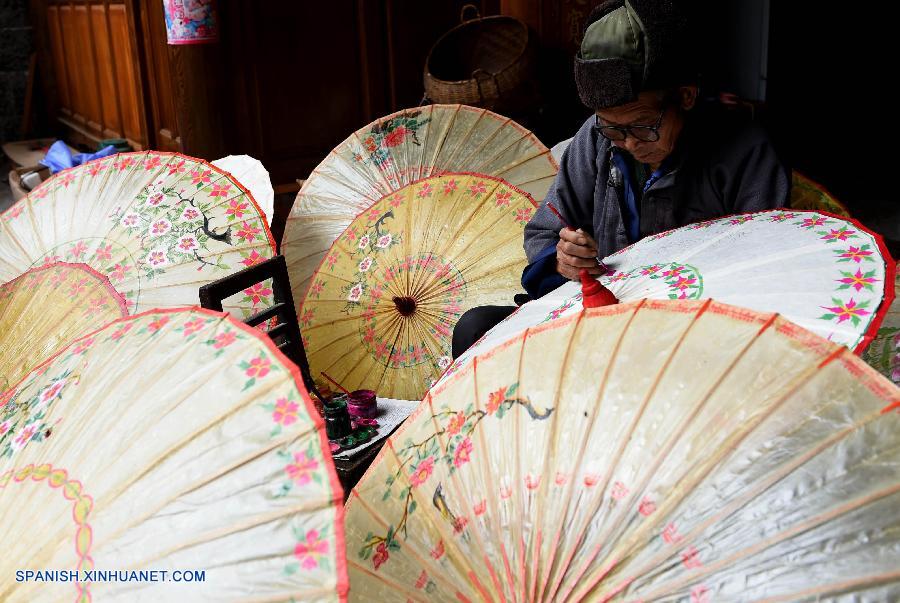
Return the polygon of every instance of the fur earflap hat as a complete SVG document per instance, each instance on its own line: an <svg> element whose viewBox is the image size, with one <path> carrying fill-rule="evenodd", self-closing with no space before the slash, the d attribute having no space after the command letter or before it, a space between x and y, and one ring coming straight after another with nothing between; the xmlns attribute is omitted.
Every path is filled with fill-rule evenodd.
<svg viewBox="0 0 900 603"><path fill-rule="evenodd" d="M595 8L587 19L580 49L575 58L575 80L581 100L588 107L595 110L621 105L635 100L640 91L663 89L696 82L697 75L691 50L693 42L688 29L688 16L679 0L607 0Z"/></svg>

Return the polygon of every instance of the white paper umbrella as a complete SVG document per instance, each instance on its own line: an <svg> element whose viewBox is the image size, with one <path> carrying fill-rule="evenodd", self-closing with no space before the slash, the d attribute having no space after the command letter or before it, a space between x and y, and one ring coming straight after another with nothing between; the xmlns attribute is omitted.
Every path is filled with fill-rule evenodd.
<svg viewBox="0 0 900 603"><path fill-rule="evenodd" d="M475 358L444 384L436 386L385 447L351 495L345 513L352 599L359 601L789 601L810 600L900 601L900 391L846 348L824 340L778 317L711 302L650 300L594 309L533 329Z"/></svg>
<svg viewBox="0 0 900 603"><path fill-rule="evenodd" d="M85 263L107 277L125 298L131 313L155 307L189 306L199 303L198 287L274 256L274 244L263 214L245 188L228 174L205 162L178 154L150 152L116 154L56 174L0 216L0 282L9 281L32 267L60 261ZM271 288L263 287L225 300L225 310L244 317L271 298Z"/></svg>
<svg viewBox="0 0 900 603"><path fill-rule="evenodd" d="M312 172L298 195L287 221L281 249L287 261L294 298L298 304L304 298L313 274L332 245L356 217L402 188L420 179L449 172L474 172L501 179L529 194L536 201L543 200L557 172L557 166L549 151L531 132L509 119L486 110L462 105L432 105L401 111L380 119L355 132L334 149Z"/></svg>
<svg viewBox="0 0 900 603"><path fill-rule="evenodd" d="M11 577L0 582L0 601L335 601L345 598L347 588L343 546L341 491L329 454L322 421L304 390L298 369L283 356L266 336L229 316L199 309L157 310L118 320L74 342L36 369L0 398L0 541L3 545L0 573ZM77 580L58 582L14 581L16 570L77 570ZM103 580L110 572L167 571L152 578ZM176 580L175 571L204 571L204 579L188 583Z"/></svg>
<svg viewBox="0 0 900 603"><path fill-rule="evenodd" d="M231 155L215 160L211 164L227 172L250 192L257 204L264 214L268 225L271 226L274 212L274 192L269 173L260 161L248 155Z"/></svg>
<svg viewBox="0 0 900 603"><path fill-rule="evenodd" d="M774 312L823 337L842 344L859 353L871 342L894 296L893 286L894 265L880 236L867 230L857 222L818 212L778 210L731 216L685 226L644 239L602 260L613 272L599 279L621 302L643 299L712 299L756 310ZM447 370L452 373L469 357L531 327L581 310L581 284L570 281L548 295L525 305L491 331Z"/></svg>

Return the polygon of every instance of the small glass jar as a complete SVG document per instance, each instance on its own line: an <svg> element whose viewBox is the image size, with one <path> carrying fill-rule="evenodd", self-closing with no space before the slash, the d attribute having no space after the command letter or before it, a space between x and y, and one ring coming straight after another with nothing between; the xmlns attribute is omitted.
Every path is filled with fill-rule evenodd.
<svg viewBox="0 0 900 603"><path fill-rule="evenodd" d="M356 418L374 419L377 415L377 406L376 393L371 390L356 390L350 394L348 401L348 410L351 417Z"/></svg>
<svg viewBox="0 0 900 603"><path fill-rule="evenodd" d="M339 440L349 435L352 430L347 401L348 397L343 394L331 397L324 405L326 434L329 440Z"/></svg>

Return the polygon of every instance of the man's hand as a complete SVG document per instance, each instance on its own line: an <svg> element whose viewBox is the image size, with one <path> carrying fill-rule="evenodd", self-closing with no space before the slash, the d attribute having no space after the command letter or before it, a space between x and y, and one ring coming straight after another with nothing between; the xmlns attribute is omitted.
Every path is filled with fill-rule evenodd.
<svg viewBox="0 0 900 603"><path fill-rule="evenodd" d="M597 243L581 229L576 231L568 228L564 228L559 232L560 240L557 245L557 272L570 280L579 280L579 273L581 269L587 269L592 276L596 276L606 273L597 262Z"/></svg>

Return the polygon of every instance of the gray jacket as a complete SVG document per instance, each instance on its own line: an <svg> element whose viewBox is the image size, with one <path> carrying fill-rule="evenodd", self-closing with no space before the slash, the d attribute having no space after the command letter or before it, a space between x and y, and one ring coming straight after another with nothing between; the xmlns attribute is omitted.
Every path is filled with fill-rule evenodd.
<svg viewBox="0 0 900 603"><path fill-rule="evenodd" d="M693 222L738 213L756 211L787 206L790 189L790 171L778 158L766 133L758 124L737 122L724 111L698 109L690 112L672 158L672 169L652 184L639 200L640 238ZM609 255L629 244L620 207L624 202L624 186L620 171L612 164L611 153L625 152L613 146L597 132L593 115L583 124L562 157L559 172L545 199L525 228L524 247L530 263L551 245L556 246L562 225L559 220L545 205L551 201L572 226L592 233L598 244L598 257Z"/></svg>

